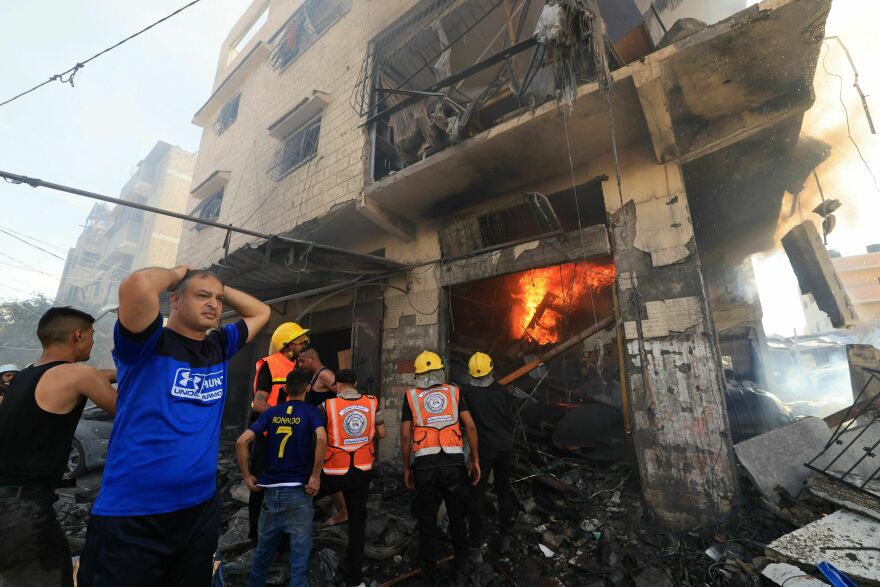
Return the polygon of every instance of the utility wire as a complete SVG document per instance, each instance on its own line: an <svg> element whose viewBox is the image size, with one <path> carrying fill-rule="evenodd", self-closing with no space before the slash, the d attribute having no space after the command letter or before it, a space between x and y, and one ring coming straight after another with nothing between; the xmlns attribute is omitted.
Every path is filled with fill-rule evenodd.
<svg viewBox="0 0 880 587"><path fill-rule="evenodd" d="M69 83L73 88L74 84L74 77L78 71L90 62L115 49L176 15L201 1L202 0L194 0L168 15L113 45L99 52L85 60L77 63L69 69L59 74L55 74L45 81L1 103L0 107L4 106L52 82L57 81L64 83Z"/></svg>
<svg viewBox="0 0 880 587"><path fill-rule="evenodd" d="M32 243L22 238L3 228L0 228L0 232L9 236L27 245L39 250L52 256L62 261L66 261L66 259L50 251Z"/></svg>
<svg viewBox="0 0 880 587"><path fill-rule="evenodd" d="M830 48L826 45L827 49L822 59L822 65L823 69L827 75L837 78L839 83L838 99L844 111L848 138L855 148L859 157L864 165L868 173L871 177L876 191L880 192L880 186L876 177L872 169L862 153L861 149L853 137L850 122L849 113L843 98L843 89L844 81L842 76L828 70L826 62L827 57L830 52ZM868 118L870 127L873 131L873 124L866 108L866 114ZM858 74L856 73L856 80Z"/></svg>

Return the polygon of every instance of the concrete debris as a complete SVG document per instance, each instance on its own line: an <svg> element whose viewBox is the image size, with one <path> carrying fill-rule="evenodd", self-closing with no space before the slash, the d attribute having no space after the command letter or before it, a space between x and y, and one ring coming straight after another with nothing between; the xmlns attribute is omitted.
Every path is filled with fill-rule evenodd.
<svg viewBox="0 0 880 587"><path fill-rule="evenodd" d="M827 314L833 326L837 328L850 326L858 321L852 304L843 286L815 225L808 220L792 228L782 239L782 244L797 278L800 289L803 294L812 293L819 308Z"/></svg>
<svg viewBox="0 0 880 587"><path fill-rule="evenodd" d="M771 581L776 585L788 587L817 587L829 584L828 583L807 575L799 568L793 565L784 563L775 563L767 565L761 573L762 576Z"/></svg>
<svg viewBox="0 0 880 587"><path fill-rule="evenodd" d="M823 499L851 510L880 520L880 479L875 479L864 486L864 492L822 474L813 473L808 477L807 485L811 493Z"/></svg>
<svg viewBox="0 0 880 587"><path fill-rule="evenodd" d="M546 546L542 544L538 544L539 548L542 554L547 558L552 558L555 556L555 552Z"/></svg>
<svg viewBox="0 0 880 587"><path fill-rule="evenodd" d="M738 459L763 496L772 503L779 504L783 499L777 488L782 487L787 494L796 498L801 494L811 471L803 465L821 451L831 437L831 433L824 421L817 418L808 417L788 425L742 442L733 447Z"/></svg>
<svg viewBox="0 0 880 587"><path fill-rule="evenodd" d="M248 503L249 497L249 491L243 483L239 483L239 484L232 486L229 490L230 495L238 501L244 503Z"/></svg>
<svg viewBox="0 0 880 587"><path fill-rule="evenodd" d="M768 545L767 555L781 562L787 561L808 567L819 561L826 560L856 581L871 584L880 583L880 521L846 510L840 510L815 522L779 538Z"/></svg>

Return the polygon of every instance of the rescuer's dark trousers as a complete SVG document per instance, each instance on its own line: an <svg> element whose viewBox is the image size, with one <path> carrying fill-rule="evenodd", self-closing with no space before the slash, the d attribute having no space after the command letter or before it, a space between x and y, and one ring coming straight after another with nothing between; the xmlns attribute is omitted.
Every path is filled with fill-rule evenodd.
<svg viewBox="0 0 880 587"><path fill-rule="evenodd" d="M322 474L321 481L321 487L317 498L342 491L348 514L348 541L346 555L345 581L347 586L357 586L363 582L362 571L367 511L371 473L359 470L353 467L346 475L330 475Z"/></svg>
<svg viewBox="0 0 880 587"><path fill-rule="evenodd" d="M469 519L469 545L473 547L480 547L483 536L483 522L485 497L489 482L490 474L494 474L494 481L493 485L498 498L500 536L508 535L511 527L513 506L510 481L511 465L511 451L503 451L498 453L482 455L480 459L481 469L481 478L478 484L470 488L470 497L468 501Z"/></svg>
<svg viewBox="0 0 880 587"><path fill-rule="evenodd" d="M463 464L420 469L416 466L413 471L415 491L414 508L418 523L419 535L419 558L423 576L428 580L432 580L436 575L437 550L436 545L438 540L437 515L441 502L445 503L449 519L449 524L455 558L455 567L462 568L466 565L467 555L466 504L469 494L467 472Z"/></svg>

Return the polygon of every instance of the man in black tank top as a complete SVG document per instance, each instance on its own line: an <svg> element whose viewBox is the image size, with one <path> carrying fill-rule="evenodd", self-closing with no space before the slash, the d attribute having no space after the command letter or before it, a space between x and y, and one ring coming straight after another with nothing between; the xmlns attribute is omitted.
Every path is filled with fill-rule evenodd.
<svg viewBox="0 0 880 587"><path fill-rule="evenodd" d="M0 523L4 536L0 544L0 584L72 585L71 555L67 541L52 505L57 498L54 492L64 474L73 436L87 398L111 414L115 414L116 392L111 383L115 378L115 370L101 371L79 363L88 360L94 340L93 317L83 312L69 307L49 309L39 320L37 332L43 351L37 362L17 374L0 405Z"/></svg>
<svg viewBox="0 0 880 587"><path fill-rule="evenodd" d="M311 404L317 406L321 406L326 400L336 396L335 385L336 381L333 371L324 366L316 349L311 347L299 353L299 361L303 369L304 369L312 375L308 392L306 396L306 401Z"/></svg>

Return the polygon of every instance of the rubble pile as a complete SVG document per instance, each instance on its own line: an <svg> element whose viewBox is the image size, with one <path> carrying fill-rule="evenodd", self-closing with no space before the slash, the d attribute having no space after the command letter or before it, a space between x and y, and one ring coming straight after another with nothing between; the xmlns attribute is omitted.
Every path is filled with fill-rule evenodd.
<svg viewBox="0 0 880 587"><path fill-rule="evenodd" d="M515 585L610 587L649 587L717 585L739 587L773 584L825 584L812 564L799 559L814 557L833 559L836 551L869 578L877 548L859 547L853 559L846 558L849 543L875 534L880 511L863 499L861 516L809 491L819 482L796 464L789 469L764 467L781 478L768 479L749 456L749 444L736 445L741 462L741 501L731 517L713 527L679 533L668 531L653 519L641 498L636 471L627 460L600 462L555 446L550 438L530 439L529 444L517 443L512 476L515 517L509 552L498 552L495 492L488 491L482 564L471 564L469 584L475 587ZM364 570L367 586L419 585L416 523L411 511L413 493L404 488L400 468L383 462L376 468L368 505ZM248 537L248 495L227 441L218 463L218 482L221 498L220 570L224 586L246 585L254 549ZM341 586L348 525L325 526L333 510L328 497L317 502L311 571L312 585ZM79 479L77 489L61 489L55 506L76 555L84 543L88 515L100 482L100 472ZM794 445L811 443L803 439L817 427L815 422L802 421L749 441L756 445L772 443L784 448L786 436L800 439ZM286 548L281 548L270 569L268 585L288 585L289 572ZM450 540L441 547L440 573L452 574ZM440 531L447 536L448 524L444 508L440 507ZM791 474L804 489L795 492ZM823 535L828 535L829 546L820 544ZM776 458L772 451L765 451L768 459Z"/></svg>

